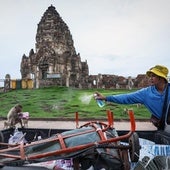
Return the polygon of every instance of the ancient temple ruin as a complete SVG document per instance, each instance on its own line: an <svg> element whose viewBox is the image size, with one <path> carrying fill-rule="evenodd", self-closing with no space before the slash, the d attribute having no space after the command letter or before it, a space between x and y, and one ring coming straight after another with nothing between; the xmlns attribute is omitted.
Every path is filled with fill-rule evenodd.
<svg viewBox="0 0 170 170"><path fill-rule="evenodd" d="M28 56L24 55L23 54L20 68L22 80L33 80L33 85L32 87L36 88L50 86L61 86L81 88L93 88L116 89L124 88L128 89L145 87L148 85L148 81L146 75L139 75L135 78L132 79L131 77L126 78L122 76L103 74L93 75L89 75L89 69L87 61L83 62L81 60L80 54L76 52L73 41L72 36L68 27L59 14L56 10L54 6L51 5L45 12L42 17L38 25L36 37L35 50L31 49Z"/></svg>
<svg viewBox="0 0 170 170"><path fill-rule="evenodd" d="M22 79L33 79L36 88L47 86L64 86L71 87L86 88L89 74L89 70L88 66L87 61L83 62L81 60L80 53L77 54L74 45L73 39L68 27L59 14L56 10L54 6L51 5L45 12L42 17L38 25L36 37L35 52L32 48L29 53L29 56L23 55L20 68L21 74Z"/></svg>

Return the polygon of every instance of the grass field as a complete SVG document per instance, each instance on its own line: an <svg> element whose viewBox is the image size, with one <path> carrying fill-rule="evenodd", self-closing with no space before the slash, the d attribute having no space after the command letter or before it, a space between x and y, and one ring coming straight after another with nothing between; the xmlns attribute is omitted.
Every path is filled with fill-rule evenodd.
<svg viewBox="0 0 170 170"><path fill-rule="evenodd" d="M150 114L147 109L143 106L137 107L137 105L122 105L113 103L107 104L102 108L98 107L95 100L92 97L96 90L96 89L85 90L75 89L63 87L49 87L51 88L29 89L25 89L13 90L9 92L5 93L0 93L0 117L5 117L10 109L12 107L16 104L20 103L23 107L23 112L30 112L30 117L35 118L75 118L75 112L78 112L80 118L106 118L106 110L110 109L114 114L114 119L127 119L128 115L123 110L131 108L134 110L136 120L137 119L145 119L149 118ZM105 95L115 94L128 93L132 91L126 90L110 90L98 89L98 91Z"/></svg>

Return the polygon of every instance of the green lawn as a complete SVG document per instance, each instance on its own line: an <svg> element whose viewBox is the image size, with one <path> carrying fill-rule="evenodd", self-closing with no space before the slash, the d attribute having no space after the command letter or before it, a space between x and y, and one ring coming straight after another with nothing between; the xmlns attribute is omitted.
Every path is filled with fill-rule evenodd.
<svg viewBox="0 0 170 170"><path fill-rule="evenodd" d="M98 119L102 118L106 118L106 110L110 109L114 114L114 119L127 119L128 115L124 113L124 109L132 108L134 111L136 119L145 119L149 118L150 114L147 109L143 106L138 107L135 105L123 105L112 103L107 105L102 108L98 107L95 100L92 97L96 90L96 89L85 90L75 89L63 87L49 87L51 88L29 89L21 89L13 90L9 92L5 93L0 93L0 117L6 117L7 114L11 107L18 103L20 103L23 107L23 112L30 112L30 117L35 118L75 118L75 112L78 112L80 118L94 118ZM125 93L128 93L132 91L126 90L108 90L100 89L98 91L105 95Z"/></svg>

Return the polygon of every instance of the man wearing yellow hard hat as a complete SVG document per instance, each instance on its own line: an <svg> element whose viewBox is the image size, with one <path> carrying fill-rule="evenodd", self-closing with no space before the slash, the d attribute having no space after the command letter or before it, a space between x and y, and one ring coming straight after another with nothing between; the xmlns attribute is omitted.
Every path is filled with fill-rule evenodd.
<svg viewBox="0 0 170 170"><path fill-rule="evenodd" d="M157 65L147 70L146 75L150 78L150 82L151 84L149 87L143 88L134 92L126 94L114 95L104 96L101 94L97 92L97 97L94 98L96 99L103 100L120 104L137 104L139 103L145 105L147 109L151 112L151 120L154 125L159 129L164 129L164 116L166 112L167 107L170 101L170 86L168 82L168 68L162 65Z"/></svg>

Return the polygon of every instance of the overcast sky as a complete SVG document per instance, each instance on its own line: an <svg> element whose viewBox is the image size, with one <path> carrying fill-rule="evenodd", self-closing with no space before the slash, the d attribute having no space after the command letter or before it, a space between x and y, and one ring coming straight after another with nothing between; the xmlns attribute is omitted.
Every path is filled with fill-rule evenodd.
<svg viewBox="0 0 170 170"><path fill-rule="evenodd" d="M135 77L139 74L145 74L149 68L157 64L166 65L170 70L170 0L0 0L0 79L5 78L6 73L10 74L12 79L21 79L20 69L20 65L23 54L28 55L32 47L35 52L35 38L37 30L37 25L40 21L44 13L51 4L54 6L64 21L68 26L72 35L76 52L80 54L82 62L83 61L87 60L89 67L90 74L96 74L100 73L105 74L112 74L126 76L131 76Z"/></svg>

